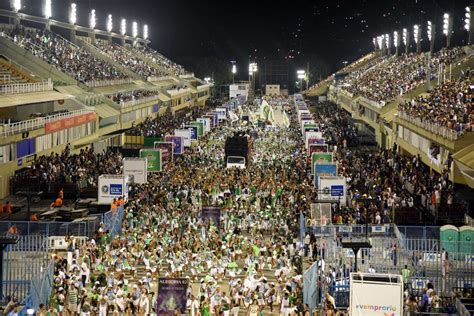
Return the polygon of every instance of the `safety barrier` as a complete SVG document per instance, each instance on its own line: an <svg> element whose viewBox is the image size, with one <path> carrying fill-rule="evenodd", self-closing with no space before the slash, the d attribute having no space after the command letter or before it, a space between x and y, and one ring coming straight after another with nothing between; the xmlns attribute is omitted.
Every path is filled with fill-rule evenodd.
<svg viewBox="0 0 474 316"><path fill-rule="evenodd" d="M47 236L41 235L33 235L29 236L17 236L17 243L12 245L7 246L4 252L3 269L3 295L2 299L11 296L16 297L20 302L24 302L28 297L31 287L31 282L34 278L39 277L47 270L51 257L48 252L48 240Z"/></svg>
<svg viewBox="0 0 474 316"><path fill-rule="evenodd" d="M25 306L21 314L25 313L29 309L38 310L40 304L44 304L47 306L51 295L54 282L54 260L51 260L46 268L42 270L40 274L31 279L29 286L28 294L24 300L23 303Z"/></svg>
<svg viewBox="0 0 474 316"><path fill-rule="evenodd" d="M54 251L61 250L67 250L68 246L68 242L66 241L65 236L50 236L48 239L48 247L49 249ZM87 242L88 238L89 237L79 236L74 236L74 240L76 248L80 248Z"/></svg>
<svg viewBox="0 0 474 316"><path fill-rule="evenodd" d="M128 101L121 101L120 104L121 107L126 107L138 105L143 104L149 102L155 101L159 101L158 95L153 95L155 96L151 96L137 99Z"/></svg>
<svg viewBox="0 0 474 316"><path fill-rule="evenodd" d="M0 222L0 233L6 233L9 231L10 227L15 226L17 231L17 235L22 236L63 236L68 235L92 237L99 227L99 219L98 216L95 220L91 220L84 222L40 222L22 221L4 221Z"/></svg>
<svg viewBox="0 0 474 316"><path fill-rule="evenodd" d="M46 81L34 83L21 83L1 85L0 88L0 94L13 94L30 93L34 92L53 91L53 83L50 78Z"/></svg>
<svg viewBox="0 0 474 316"><path fill-rule="evenodd" d="M453 141L457 140L462 133L456 131L445 127L436 123L429 121L430 120L425 120L419 117L416 117L402 111L398 111L398 118L399 118L408 122L424 129L430 132Z"/></svg>
<svg viewBox="0 0 474 316"><path fill-rule="evenodd" d="M108 86L126 84L128 84L134 81L133 80L132 78L125 78L124 79L120 79L100 80L92 80L85 83L87 87L92 88Z"/></svg>

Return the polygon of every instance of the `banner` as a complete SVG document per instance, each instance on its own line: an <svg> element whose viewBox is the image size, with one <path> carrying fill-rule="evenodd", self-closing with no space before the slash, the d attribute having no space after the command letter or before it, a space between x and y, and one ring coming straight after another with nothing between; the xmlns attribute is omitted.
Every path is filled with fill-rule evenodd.
<svg viewBox="0 0 474 316"><path fill-rule="evenodd" d="M401 279L401 275L377 274L351 273L350 282L350 316L403 316L403 283ZM357 274L357 278L353 277Z"/></svg>
<svg viewBox="0 0 474 316"><path fill-rule="evenodd" d="M123 160L123 174L129 176L130 182L141 184L147 183L147 158L125 157Z"/></svg>
<svg viewBox="0 0 474 316"><path fill-rule="evenodd" d="M318 199L340 201L341 205L346 205L346 194L347 196L346 187L346 177L336 177L318 176Z"/></svg>
<svg viewBox="0 0 474 316"><path fill-rule="evenodd" d="M224 107L216 107L215 110L216 114L217 113L219 121L220 120L225 120L226 118L227 113L227 109Z"/></svg>
<svg viewBox="0 0 474 316"><path fill-rule="evenodd" d="M337 164L335 163L317 163L317 161L314 165L314 176L315 188L318 189L318 180L319 182L318 178L322 176L330 177L333 176L337 176Z"/></svg>
<svg viewBox="0 0 474 316"><path fill-rule="evenodd" d="M112 204L113 200L122 197L127 201L128 200L129 182L129 177L125 175L101 175L98 179L98 204Z"/></svg>
<svg viewBox="0 0 474 316"><path fill-rule="evenodd" d="M176 135L174 136L182 137L183 139L183 146L186 147L190 147L191 145L191 129L187 128L188 129L175 129L174 134Z"/></svg>
<svg viewBox="0 0 474 316"><path fill-rule="evenodd" d="M312 144L316 144L323 145L325 144L325 139L323 138L308 138L306 142L307 155L308 153L309 155L309 149Z"/></svg>
<svg viewBox="0 0 474 316"><path fill-rule="evenodd" d="M186 314L187 290L189 283L189 279L183 278L158 278L158 292L155 310L157 315L167 315L172 316L176 315L176 311L178 310L181 312L178 314Z"/></svg>
<svg viewBox="0 0 474 316"><path fill-rule="evenodd" d="M160 142L156 141L158 142L154 142L154 150L159 149L161 152L161 157L163 168L169 162L173 161L173 150L174 144L171 142Z"/></svg>
<svg viewBox="0 0 474 316"><path fill-rule="evenodd" d="M189 123L190 126L195 126L197 127L198 135L199 138L203 136L204 136L204 123L202 122L194 121Z"/></svg>
<svg viewBox="0 0 474 316"><path fill-rule="evenodd" d="M89 114L85 114L62 119L51 122L46 122L44 128L45 128L45 132L46 134L69 128L96 121L96 114L94 113L87 113Z"/></svg>
<svg viewBox="0 0 474 316"><path fill-rule="evenodd" d="M203 118L209 119L210 123L210 129L214 129L212 128L216 127L216 125L214 119L214 115L210 115L206 114L207 115L203 115Z"/></svg>
<svg viewBox="0 0 474 316"><path fill-rule="evenodd" d="M204 133L204 134L210 131L211 130L211 126L210 119L208 118L202 117L197 119L197 122L199 122L203 123Z"/></svg>
<svg viewBox="0 0 474 316"><path fill-rule="evenodd" d="M320 164L329 163L333 163L333 154L330 152L315 152L317 153L312 153L311 158L311 174L314 175L314 167L316 163Z"/></svg>
<svg viewBox="0 0 474 316"><path fill-rule="evenodd" d="M216 112L207 112L206 115L209 115L213 117L214 122L214 126L218 126L219 121L218 117L218 113Z"/></svg>
<svg viewBox="0 0 474 316"><path fill-rule="evenodd" d="M317 225L322 225L322 226L331 224L332 214L331 203L312 203L311 206L311 214L312 224Z"/></svg>
<svg viewBox="0 0 474 316"><path fill-rule="evenodd" d="M316 131L310 130L306 130L305 134L304 135L304 140L307 146L307 143L308 139L314 138L317 139L323 139L323 135L322 132L319 131L319 129Z"/></svg>
<svg viewBox="0 0 474 316"><path fill-rule="evenodd" d="M221 224L220 218L221 214L221 211L220 207L216 206L203 206L202 209L202 219L205 223L210 222L210 224L214 226L219 230L220 230Z"/></svg>
<svg viewBox="0 0 474 316"><path fill-rule="evenodd" d="M184 150L184 142L183 137L178 136L174 135L166 135L164 139L166 141L164 142L169 142L173 143L173 155L179 155L183 154Z"/></svg>
<svg viewBox="0 0 474 316"><path fill-rule="evenodd" d="M158 172L162 171L162 161L161 152L160 150L152 149L141 149L139 153L140 158L146 158L147 162L147 172Z"/></svg>
<svg viewBox="0 0 474 316"><path fill-rule="evenodd" d="M328 145L326 144L310 144L309 146L308 153L308 157L312 157L313 153L326 152L328 152Z"/></svg>
<svg viewBox="0 0 474 316"><path fill-rule="evenodd" d="M196 126L186 125L185 128L190 129L191 133L191 141L194 140L198 140L198 127Z"/></svg>

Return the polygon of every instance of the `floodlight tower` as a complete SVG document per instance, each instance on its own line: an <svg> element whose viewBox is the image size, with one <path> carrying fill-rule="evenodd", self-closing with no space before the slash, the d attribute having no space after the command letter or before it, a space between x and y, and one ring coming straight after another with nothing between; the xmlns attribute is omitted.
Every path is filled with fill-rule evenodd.
<svg viewBox="0 0 474 316"><path fill-rule="evenodd" d="M387 52L388 57L391 53L391 45L390 36L389 34L385 34L384 38L385 44L387 51Z"/></svg>
<svg viewBox="0 0 474 316"><path fill-rule="evenodd" d="M120 33L122 36L121 41L121 43L124 47L125 43L125 37L127 28L126 19L122 19L121 21L120 28Z"/></svg>
<svg viewBox="0 0 474 316"><path fill-rule="evenodd" d="M405 54L408 54L409 50L410 42L410 34L407 28L403 28L402 32L403 38L403 43L405 47Z"/></svg>
<svg viewBox="0 0 474 316"><path fill-rule="evenodd" d="M471 45L472 39L472 35L473 31L471 15L472 7L468 6L465 9L464 29L468 32L468 45Z"/></svg>
<svg viewBox="0 0 474 316"><path fill-rule="evenodd" d="M237 72L236 61L231 61L232 66L231 70L232 74L232 83L235 83L235 75Z"/></svg>
<svg viewBox="0 0 474 316"><path fill-rule="evenodd" d="M377 42L378 46L381 51L381 52L383 56L385 52L384 47L385 47L383 41L383 36L378 36L377 38Z"/></svg>
<svg viewBox="0 0 474 316"><path fill-rule="evenodd" d="M435 25L430 21L428 21L427 24L427 36L430 43L430 55L433 54L434 47L435 33Z"/></svg>
<svg viewBox="0 0 474 316"><path fill-rule="evenodd" d="M147 46L149 36L148 29L148 25L146 24L144 24L143 28L143 32L144 46Z"/></svg>
<svg viewBox="0 0 474 316"><path fill-rule="evenodd" d="M19 26L20 24L20 20L21 20L19 12L22 8L22 4L21 0L13 0L11 3L13 11L15 12L15 16L13 19L13 23L15 26Z"/></svg>
<svg viewBox="0 0 474 316"><path fill-rule="evenodd" d="M374 46L374 50L375 52L378 48L377 43L377 39L375 36L372 41L372 42Z"/></svg>
<svg viewBox="0 0 474 316"><path fill-rule="evenodd" d="M138 25L136 21L133 21L132 24L132 32L133 40L132 44L133 46L137 46L138 36Z"/></svg>
<svg viewBox="0 0 474 316"><path fill-rule="evenodd" d="M95 30L94 32L96 25L96 10L94 9L92 9L89 15L89 28L91 29L90 36L92 44L95 44Z"/></svg>
<svg viewBox="0 0 474 316"><path fill-rule="evenodd" d="M45 26L45 30L50 30L50 20L52 16L52 0L44 0L43 13L44 16L47 21L46 20Z"/></svg>
<svg viewBox="0 0 474 316"><path fill-rule="evenodd" d="M453 25L453 20L451 16L447 13L446 12L443 16L443 33L446 37L446 47L449 48L450 46L450 41L452 33Z"/></svg>
<svg viewBox="0 0 474 316"><path fill-rule="evenodd" d="M398 31L394 31L393 38L393 44L395 48L395 54L397 57L399 53L400 39Z"/></svg>
<svg viewBox="0 0 474 316"><path fill-rule="evenodd" d="M77 22L77 7L76 3L71 3L69 11L69 21L72 26L70 34L70 41L74 43L76 43L76 31L75 26Z"/></svg>
<svg viewBox="0 0 474 316"><path fill-rule="evenodd" d="M413 29L413 33L414 39L416 46L416 52L419 53L421 52L421 29L419 25L414 25Z"/></svg>
<svg viewBox="0 0 474 316"><path fill-rule="evenodd" d="M106 25L106 29L108 33L108 38L109 44L112 44L112 33L111 35L113 28L113 18L111 14L110 13L107 17Z"/></svg>

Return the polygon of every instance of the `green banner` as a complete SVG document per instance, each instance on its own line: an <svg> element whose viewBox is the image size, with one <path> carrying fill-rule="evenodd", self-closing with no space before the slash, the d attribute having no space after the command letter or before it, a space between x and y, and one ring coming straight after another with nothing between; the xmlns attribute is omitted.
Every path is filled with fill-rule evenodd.
<svg viewBox="0 0 474 316"><path fill-rule="evenodd" d="M202 137L204 134L204 124L205 123L201 122L194 121L189 123L190 126L196 126L198 129L198 137Z"/></svg>
<svg viewBox="0 0 474 316"><path fill-rule="evenodd" d="M332 163L333 161L333 154L330 152L317 152L312 154L311 165L311 174L314 174L314 167L315 163Z"/></svg>
<svg viewBox="0 0 474 316"><path fill-rule="evenodd" d="M140 152L140 158L146 158L147 160L147 171L150 172L158 172L162 171L162 167L161 150L151 149L141 149Z"/></svg>
<svg viewBox="0 0 474 316"><path fill-rule="evenodd" d="M163 139L159 137L150 137L146 136L145 138L144 136L144 147L153 148L154 146L154 142L159 141L163 141Z"/></svg>

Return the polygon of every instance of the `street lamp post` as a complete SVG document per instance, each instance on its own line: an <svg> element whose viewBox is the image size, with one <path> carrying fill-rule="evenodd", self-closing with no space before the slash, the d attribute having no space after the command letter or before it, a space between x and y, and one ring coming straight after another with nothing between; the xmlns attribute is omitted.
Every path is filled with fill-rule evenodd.
<svg viewBox="0 0 474 316"><path fill-rule="evenodd" d="M473 27L472 29L471 8L473 7L469 7L469 6L465 8L465 16L464 23L465 21L464 27L465 29L468 33L468 45L471 45L472 39Z"/></svg>
<svg viewBox="0 0 474 316"><path fill-rule="evenodd" d="M452 22L453 20L451 16L447 13L446 12L443 16L443 33L446 37L446 47L449 48L450 46L450 39L451 39L453 23Z"/></svg>

